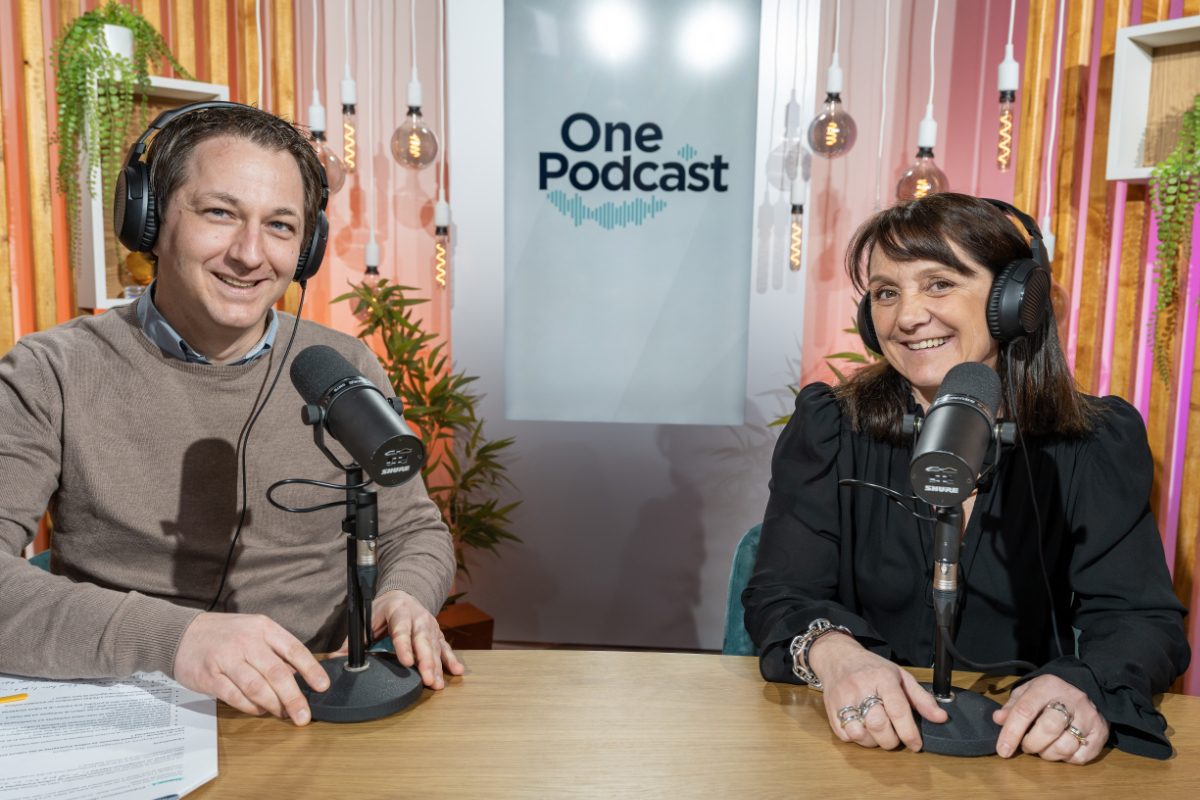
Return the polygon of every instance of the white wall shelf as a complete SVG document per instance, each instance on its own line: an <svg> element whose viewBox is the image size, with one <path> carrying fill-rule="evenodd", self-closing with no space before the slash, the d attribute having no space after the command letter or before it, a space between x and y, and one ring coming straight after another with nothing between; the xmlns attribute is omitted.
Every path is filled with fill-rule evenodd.
<svg viewBox="0 0 1200 800"><path fill-rule="evenodd" d="M97 194L89 197L84 189L80 212L80 245L76 267L77 301L79 307L101 310L128 304L130 300L114 295L114 289L110 287L107 273L106 228L111 229L112 222L105 213L100 180L97 176L94 182ZM208 100L229 100L228 86L150 76L151 89L148 96L151 104L173 106ZM81 168L80 185L86 186L86 166Z"/></svg>
<svg viewBox="0 0 1200 800"><path fill-rule="evenodd" d="M1135 182L1149 182L1152 166L1144 166L1147 132L1149 121L1152 68L1156 49L1200 41L1200 15L1124 28L1117 31L1106 174L1107 180L1121 180Z"/></svg>

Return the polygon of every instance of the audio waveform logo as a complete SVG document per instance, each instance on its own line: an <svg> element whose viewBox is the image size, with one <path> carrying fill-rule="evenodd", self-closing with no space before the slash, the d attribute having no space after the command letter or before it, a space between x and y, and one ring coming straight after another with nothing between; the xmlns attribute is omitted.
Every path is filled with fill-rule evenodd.
<svg viewBox="0 0 1200 800"><path fill-rule="evenodd" d="M686 144L677 151L677 155L686 161L690 160L698 155L698 151L689 144Z"/></svg>
<svg viewBox="0 0 1200 800"><path fill-rule="evenodd" d="M645 219L654 217L666 207L666 202L651 195L648 201L637 197L630 201L625 201L618 205L610 201L593 208L584 203L578 193L569 200L563 190L554 190L546 194L548 199L563 215L572 219L576 228L586 220L594 221L605 230L611 230L615 227L640 226Z"/></svg>

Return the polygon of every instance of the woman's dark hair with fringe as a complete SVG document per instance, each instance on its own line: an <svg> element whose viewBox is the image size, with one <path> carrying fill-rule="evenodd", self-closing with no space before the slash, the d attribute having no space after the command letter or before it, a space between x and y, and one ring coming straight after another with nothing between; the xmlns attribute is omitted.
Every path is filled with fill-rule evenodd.
<svg viewBox="0 0 1200 800"><path fill-rule="evenodd" d="M895 262L930 261L940 263L961 274L973 274L976 270L957 255L951 242L970 260L987 269L995 279L1012 260L1032 257L1031 248L1014 223L998 208L979 198L953 193L940 193L903 203L876 213L858 228L846 252L845 267L856 290L867 292L870 260L876 249ZM1011 361L1016 406L1023 433L1028 436L1056 434L1071 437L1081 437L1093 431L1098 408L1078 388L1063 356L1052 309L1035 332L1000 348L997 369L1002 385L1004 404L1008 404L1008 368ZM882 360L862 368L834 389L835 396L856 430L896 445L910 445L912 437L901 432L901 423L911 397L911 385L888 361Z"/></svg>

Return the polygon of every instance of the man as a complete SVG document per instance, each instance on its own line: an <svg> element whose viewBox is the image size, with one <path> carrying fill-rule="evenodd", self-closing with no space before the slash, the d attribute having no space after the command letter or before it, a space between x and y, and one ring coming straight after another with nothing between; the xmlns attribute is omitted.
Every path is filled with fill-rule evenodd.
<svg viewBox="0 0 1200 800"><path fill-rule="evenodd" d="M302 401L286 379L280 382L255 424L245 453L238 451L242 435L280 367L296 318L271 310L286 290L317 223L320 195L319 164L309 142L288 123L251 107L194 110L168 123L151 143L147 159L161 226L152 251L158 279L136 304L23 337L0 364L0 672L52 678L117 677L159 669L193 690L214 695L248 714L271 713L303 725L312 717L293 674L324 690L328 678L310 653L344 647L347 632L342 509L290 515L267 504L266 487L285 477L344 480L314 445L298 414ZM463 674L433 617L449 591L455 568L451 537L418 479L379 491L379 592L373 608L377 636L391 634L401 663L417 666L426 686L443 688L442 670ZM369 349L350 337L301 320L289 360L312 343L333 346L388 395L391 385ZM48 505L54 522L50 575L20 558ZM249 506L223 589L210 613L241 512L243 479ZM347 463L350 457L330 440L330 447Z"/></svg>

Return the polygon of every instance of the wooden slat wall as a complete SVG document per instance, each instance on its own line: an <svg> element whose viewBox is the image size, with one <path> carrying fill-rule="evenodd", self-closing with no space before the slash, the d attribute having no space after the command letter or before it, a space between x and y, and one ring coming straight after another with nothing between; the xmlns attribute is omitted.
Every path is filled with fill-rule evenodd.
<svg viewBox="0 0 1200 800"><path fill-rule="evenodd" d="M0 357L9 351L15 343L11 277L11 250L9 242L8 188L5 160L5 147L4 138L0 135ZM0 81L0 131L4 131L3 81ZM0 59L0 74L5 70L5 62Z"/></svg>
<svg viewBox="0 0 1200 800"><path fill-rule="evenodd" d="M1039 198L1044 136L1048 98L1052 88L1053 44L1056 7L1054 0L1030 0L1026 52L1026 63L1022 64L1021 117L1013 204L1036 218L1040 215L1037 205Z"/></svg>
<svg viewBox="0 0 1200 800"><path fill-rule="evenodd" d="M239 62L238 79L239 94L238 101L246 104L260 106L260 98L258 92L258 38L259 34L257 25L255 0L238 0L238 7L236 23L237 49Z"/></svg>
<svg viewBox="0 0 1200 800"><path fill-rule="evenodd" d="M296 69L294 40L295 22L293 15L292 0L272 0L270 5L271 37L270 41L272 70L271 82L272 112L294 120L298 117L295 98ZM299 307L299 287L292 283L279 304L280 309L288 313L296 313Z"/></svg>
<svg viewBox="0 0 1200 800"><path fill-rule="evenodd" d="M1132 402L1134 395L1134 378L1135 350L1138 338L1138 318L1145 282L1144 268L1145 260L1145 233L1147 218L1147 193L1145 185L1129 185L1124 212L1119 285L1112 359L1110 392Z"/></svg>
<svg viewBox="0 0 1200 800"><path fill-rule="evenodd" d="M1057 239L1056 251L1052 267L1055 278L1065 287L1072 287L1076 244L1076 230L1080 205L1077 196L1086 166L1082 161L1087 130L1087 108L1094 22L1093 3L1067 3L1067 24L1062 55L1063 68L1057 148L1054 213L1051 228Z"/></svg>
<svg viewBox="0 0 1200 800"><path fill-rule="evenodd" d="M228 37L227 2L211 0L205 4L205 9L206 81L222 85L229 85L229 57L230 51Z"/></svg>
<svg viewBox="0 0 1200 800"><path fill-rule="evenodd" d="M194 77L198 73L197 62L195 11L195 5L193 0L171 0L172 23L171 38L171 49L176 59L186 72Z"/></svg>
<svg viewBox="0 0 1200 800"><path fill-rule="evenodd" d="M1115 200L1115 184L1110 184L1105 180L1116 36L1118 29L1128 24L1131 10L1131 0L1108 0L1104 3L1098 74L1098 87L1094 118L1092 162L1090 168L1089 195L1086 199L1085 239L1083 260L1078 331L1075 364L1075 378L1085 390L1096 391L1098 387L1108 272L1113 204ZM1115 341L1119 347L1122 341L1118 336Z"/></svg>
<svg viewBox="0 0 1200 800"><path fill-rule="evenodd" d="M21 0L19 7L22 43L26 149L33 263L34 303L37 330L45 330L57 324L53 222L51 207L52 191L46 113L45 44L43 38L42 11L40 0Z"/></svg>

